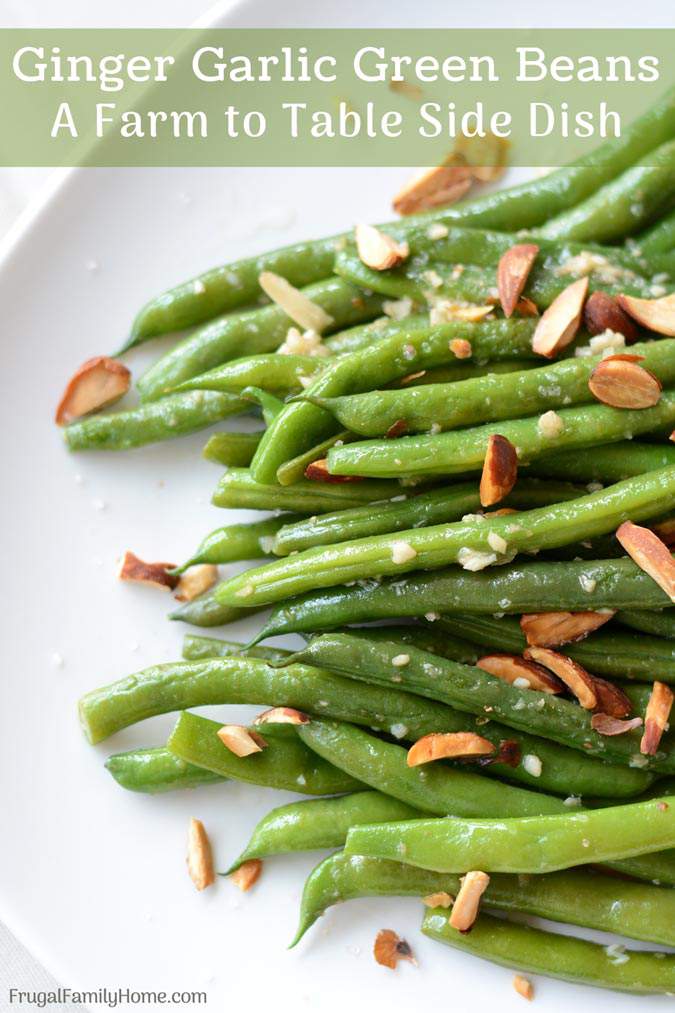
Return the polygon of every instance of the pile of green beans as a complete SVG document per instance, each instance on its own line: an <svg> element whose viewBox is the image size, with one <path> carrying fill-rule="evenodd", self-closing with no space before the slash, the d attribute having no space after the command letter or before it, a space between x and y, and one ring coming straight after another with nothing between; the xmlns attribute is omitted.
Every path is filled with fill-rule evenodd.
<svg viewBox="0 0 675 1013"><path fill-rule="evenodd" d="M228 781L291 792L301 797L268 811L223 875L272 856L332 849L306 881L294 946L328 906L356 897L458 895L462 873L480 869L491 876L472 932L457 933L444 906L427 910L421 930L429 937L495 962L587 984L642 993L675 991L675 956L653 952L626 951L544 931L489 913L520 914L622 935L659 946L675 946L675 735L667 720L655 754L643 752L643 728L607 728L566 689L549 694L497 678L477 665L488 652L521 656L528 645L519 619L528 613L612 612L587 638L555 647L597 679L615 679L617 701L643 720L654 709L653 680L675 686L675 619L666 554L656 579L624 551L621 523L648 524L669 545L675 504L675 337L636 325L627 336L606 334L589 306L571 341L549 361L532 349L540 314L575 280L585 276L613 331L626 325L612 296L660 297L672 291L675 267L675 88L622 134L572 165L533 181L380 227L408 248L399 266L376 271L361 260L355 233L302 242L215 268L150 300L136 317L125 350L162 334L191 329L138 380L140 405L79 418L64 429L70 450L130 449L195 432L235 416L254 415L258 430L230 421L209 437L202 457L224 468L211 500L219 508L262 511L254 521L237 517L210 532L172 573L178 578L196 566L250 561L251 566L174 608L168 617L206 630L255 617L271 605L249 642L189 633L180 660L152 666L85 694L79 702L80 725L92 745L159 714L177 716L167 742L112 754L105 765L119 787L144 795L205 788L228 795ZM221 723L192 713L195 707L243 705L285 709L250 727L265 739L264 749L240 758L220 738ZM622 410L602 401L591 379L609 353L633 357L625 370L651 387L648 407ZM260 272L276 272L328 315L322 336L288 334L306 328L261 292ZM499 305L504 256L519 242L537 245L519 307L508 319ZM426 736L452 736L453 744L480 736L483 756L458 753L415 765L409 748ZM514 446L519 469L495 500L485 463L497 433ZM258 641L288 633L311 635L300 651Z"/></svg>

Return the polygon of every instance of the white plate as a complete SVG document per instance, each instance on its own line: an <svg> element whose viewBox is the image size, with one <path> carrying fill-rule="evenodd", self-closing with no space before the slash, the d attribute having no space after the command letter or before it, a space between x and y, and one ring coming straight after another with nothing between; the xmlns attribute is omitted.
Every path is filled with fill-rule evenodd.
<svg viewBox="0 0 675 1013"><path fill-rule="evenodd" d="M313 234L317 235L388 215L388 197L403 174L394 170L137 170L84 170L68 174L33 216L26 217L7 246L0 271L4 392L0 404L4 450L2 509L3 552L4 690L0 721L0 767L3 779L0 915L62 983L81 988L124 987L142 991L207 990L211 1008L259 1008L271 1003L335 1011L353 1008L404 1010L413 996L418 1010L440 1003L462 1013L490 1003L505 1011L523 1009L511 986L511 973L433 944L418 935L420 904L414 901L359 901L331 911L296 951L284 949L294 930L301 886L318 855L269 860L257 889L243 898L226 880L199 896L186 876L184 856L188 818L198 815L209 829L221 869L237 854L260 815L289 797L235 784L156 798L127 794L115 785L101 764L110 752L162 742L173 721L170 716L135 727L94 749L86 744L77 725L76 702L82 692L155 662L177 658L184 627L166 622L167 596L120 584L114 578L114 559L128 546L148 558L181 559L224 515L208 503L219 469L198 459L203 435L130 453L68 456L51 416L62 385L78 361L118 347L138 306L151 294L212 264ZM322 24L419 23L419 5L321 4ZM597 1011L636 1008L633 999L540 980L537 1009L552 1011L577 1003ZM421 967L403 966L395 974L376 966L371 955L372 939L381 927L393 927L412 941ZM281 4L261 3L218 14L217 24L270 25L283 14ZM282 6L285 25L317 22L316 6L300 1ZM451 24L448 4L429 3L426 24ZM169 344L156 341L129 359L136 371ZM489 23L495 10L503 23L508 11L494 3L463 19ZM534 20L524 2L513 15L526 25ZM640 1010L665 1009L663 1001L641 999Z"/></svg>

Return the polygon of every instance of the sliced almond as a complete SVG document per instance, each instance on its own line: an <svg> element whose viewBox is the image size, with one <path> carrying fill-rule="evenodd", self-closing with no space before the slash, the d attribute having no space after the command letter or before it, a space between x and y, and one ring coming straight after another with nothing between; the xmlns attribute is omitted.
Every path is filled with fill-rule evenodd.
<svg viewBox="0 0 675 1013"><path fill-rule="evenodd" d="M229 724L221 727L217 733L218 737L227 748L238 757L243 757L260 752L267 746L266 740L256 732L241 725Z"/></svg>
<svg viewBox="0 0 675 1013"><path fill-rule="evenodd" d="M422 899L425 906L433 908L437 907L448 908L453 904L454 900L453 896L443 890L435 893L424 896Z"/></svg>
<svg viewBox="0 0 675 1013"><path fill-rule="evenodd" d="M164 590L173 589L178 583L180 578L167 572L175 567L174 563L163 562L149 563L143 561L130 551L126 550L119 563L117 575L120 580L145 584Z"/></svg>
<svg viewBox="0 0 675 1013"><path fill-rule="evenodd" d="M412 950L408 943L391 930L379 930L374 943L373 951L376 963L394 970L401 959L416 964Z"/></svg>
<svg viewBox="0 0 675 1013"><path fill-rule="evenodd" d="M296 323L305 330L313 331L319 334L334 322L332 317L320 306L312 301L301 291L293 286L284 278L272 272L266 271L260 274L258 280L260 287L271 300L276 304Z"/></svg>
<svg viewBox="0 0 675 1013"><path fill-rule="evenodd" d="M390 269L402 263L409 256L409 249L407 243L399 243L395 239L372 226L365 224L358 224L355 230L355 234L357 250L360 260L367 266L378 271Z"/></svg>
<svg viewBox="0 0 675 1013"><path fill-rule="evenodd" d="M197 890L202 890L215 883L215 876L213 864L212 852L209 839L203 824L200 820L192 818L189 825L187 863L189 874Z"/></svg>
<svg viewBox="0 0 675 1013"><path fill-rule="evenodd" d="M454 321L471 322L479 322L488 317L493 311L495 307L491 304L482 305L447 299L438 299L433 303L430 313L430 321L433 326L440 325ZM466 339L454 339L462 342ZM468 357L460 355L459 357Z"/></svg>
<svg viewBox="0 0 675 1013"><path fill-rule="evenodd" d="M514 309L514 314L521 317L526 317L530 318L539 316L539 310L535 302L527 297L521 296L518 301Z"/></svg>
<svg viewBox="0 0 675 1013"><path fill-rule="evenodd" d="M461 360L471 358L473 351L471 343L466 339L457 338L451 340L449 343L449 349L455 357Z"/></svg>
<svg viewBox="0 0 675 1013"><path fill-rule="evenodd" d="M399 419L388 428L385 434L385 438L390 439L398 438L404 435L408 432L408 427L406 421L403 419Z"/></svg>
<svg viewBox="0 0 675 1013"><path fill-rule="evenodd" d="M507 654L492 654L477 660L476 666L507 683L512 684L518 682L518 688L526 688L550 694L557 694L563 691L563 684L545 668L521 657Z"/></svg>
<svg viewBox="0 0 675 1013"><path fill-rule="evenodd" d="M620 719L604 713L594 713L591 719L591 726L594 731L604 736L610 737L620 735L639 728L642 724L642 718L638 716L631 719Z"/></svg>
<svg viewBox="0 0 675 1013"><path fill-rule="evenodd" d="M662 390L661 383L655 375L634 361L628 361L626 356L612 356L602 360L593 370L588 382L589 389L597 400L613 407L625 409L641 409L655 406L660 399Z"/></svg>
<svg viewBox="0 0 675 1013"><path fill-rule="evenodd" d="M675 292L665 297L649 300L620 294L617 299L621 308L642 326L657 333L669 336L675 336Z"/></svg>
<svg viewBox="0 0 675 1013"><path fill-rule="evenodd" d="M313 481L318 481L336 484L348 482L362 481L362 476L356 476L334 475L329 472L326 458L316 460L307 466L304 473L306 478Z"/></svg>
<svg viewBox="0 0 675 1013"><path fill-rule="evenodd" d="M616 538L636 564L653 579L671 600L675 602L675 562L668 548L653 531L626 520L618 529L616 533Z"/></svg>
<svg viewBox="0 0 675 1013"><path fill-rule="evenodd" d="M572 283L560 293L542 315L536 328L532 341L532 348L535 353L551 358L573 340L580 326L585 298L587 294L589 282L587 275Z"/></svg>
<svg viewBox="0 0 675 1013"><path fill-rule="evenodd" d="M407 753L407 767L413 767L446 758L461 758L490 755L496 753L496 748L491 742L472 732L457 732L453 733L430 733L417 740Z"/></svg>
<svg viewBox="0 0 675 1013"><path fill-rule="evenodd" d="M472 185L472 174L469 168L463 165L438 166L422 168L402 187L393 199L393 210L402 215L407 215L435 207L449 205L461 199Z"/></svg>
<svg viewBox="0 0 675 1013"><path fill-rule="evenodd" d="M252 859L242 863L239 867L230 877L232 882L243 892L247 892L259 878L262 872L263 864L261 860L257 859Z"/></svg>
<svg viewBox="0 0 675 1013"><path fill-rule="evenodd" d="M539 247L534 244L516 244L509 249L500 257L497 273L497 278L499 297L504 314L508 318L513 314L518 303L533 265L539 252Z"/></svg>
<svg viewBox="0 0 675 1013"><path fill-rule="evenodd" d="M192 567L180 577L176 589L175 598L180 601L190 601L209 590L218 580L218 567L212 564L199 564Z"/></svg>
<svg viewBox="0 0 675 1013"><path fill-rule="evenodd" d="M527 649L525 653L526 657L545 666L552 671L564 682L577 698L583 708L592 710L597 707L598 699L593 677L581 666L570 658L548 648L534 646Z"/></svg>
<svg viewBox="0 0 675 1013"><path fill-rule="evenodd" d="M585 328L592 337L609 331L623 335L628 343L638 340L639 332L633 321L614 298L605 292L598 290L591 294L584 307L584 320Z"/></svg>
<svg viewBox="0 0 675 1013"><path fill-rule="evenodd" d="M513 979L513 986L516 992L524 998L530 1001L534 998L534 987L531 981L520 974L516 974Z"/></svg>
<svg viewBox="0 0 675 1013"><path fill-rule="evenodd" d="M633 709L631 701L627 695L617 686L609 681L594 675L592 675L597 699L596 711L614 718L627 718Z"/></svg>
<svg viewBox="0 0 675 1013"><path fill-rule="evenodd" d="M502 500L513 488L517 480L518 466L518 460L516 450L508 439L498 434L490 434L480 484L480 502L483 507L490 506Z"/></svg>
<svg viewBox="0 0 675 1013"><path fill-rule="evenodd" d="M129 389L132 374L123 364L112 358L105 356L97 356L86 361L78 368L69 381L56 410L55 419L57 424L63 426L76 419L110 405L120 399Z"/></svg>
<svg viewBox="0 0 675 1013"><path fill-rule="evenodd" d="M461 932L469 932L477 917L481 898L490 883L490 876L481 871L470 871L462 878L461 886L451 912L449 922L452 927Z"/></svg>
<svg viewBox="0 0 675 1013"><path fill-rule="evenodd" d="M310 719L308 715L294 708L286 707L274 707L263 712L254 719L254 724L258 725L267 723L300 725L308 723Z"/></svg>
<svg viewBox="0 0 675 1013"><path fill-rule="evenodd" d="M602 612L595 611L573 612L555 612L527 614L521 616L520 625L529 645L551 647L581 640L610 620L616 611L606 610Z"/></svg>
<svg viewBox="0 0 675 1013"><path fill-rule="evenodd" d="M667 729L674 698L673 693L669 687L661 682L655 680L645 713L645 728L640 747L640 753L653 756L657 753L663 732Z"/></svg>

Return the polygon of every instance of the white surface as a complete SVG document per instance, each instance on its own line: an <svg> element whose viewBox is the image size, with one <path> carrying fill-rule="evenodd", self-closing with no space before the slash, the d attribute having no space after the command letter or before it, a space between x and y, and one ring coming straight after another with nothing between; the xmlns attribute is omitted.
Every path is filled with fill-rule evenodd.
<svg viewBox="0 0 675 1013"><path fill-rule="evenodd" d="M329 913L295 952L284 949L294 929L301 885L317 856L270 860L256 889L244 898L226 881L198 896L183 866L186 830L191 814L205 820L221 869L237 853L258 817L285 799L276 793L235 784L157 798L130 795L115 786L101 764L109 752L161 742L172 723L170 715L136 727L93 749L83 742L74 707L81 692L152 663L177 658L184 629L166 622L167 596L115 582L114 559L127 546L150 558L181 558L225 516L207 504L219 470L198 459L203 435L127 454L67 456L50 418L64 381L80 360L118 346L138 305L160 289L217 262L298 238L344 228L359 218L382 219L399 173L394 170L90 170L73 174L33 221L23 224L0 266L0 303L3 309L5 387L0 409L4 445L4 484L0 520L5 533L3 614L6 645L4 706L0 712L0 766L4 779L0 909L9 924L60 981L78 987L124 986L142 990L207 989L211 1008L287 1005L336 1011L349 1007L396 1011L443 1002L458 1013L498 1004L500 1011L521 1010L523 1001L510 989L511 973L435 945L418 936L420 905L413 901L357 901ZM547 1013L576 1004L595 1011L665 1010L667 1001L605 994L541 979L537 984L537 1009ZM419 18L419 5L322 3L322 23L396 24ZM404 965L394 974L374 965L370 952L375 932L392 926L413 943L421 968ZM281 6L263 3L237 8L236 24L312 23L319 8L298 0ZM505 9L484 3L479 11L464 9L463 24L506 20ZM460 14L445 4L428 3L425 23L459 24ZM157 341L128 359L136 372L169 343ZM570 22L581 21L582 4L567 5ZM531 5L521 4L519 18L529 24ZM625 5L613 4L611 23L616 24Z"/></svg>

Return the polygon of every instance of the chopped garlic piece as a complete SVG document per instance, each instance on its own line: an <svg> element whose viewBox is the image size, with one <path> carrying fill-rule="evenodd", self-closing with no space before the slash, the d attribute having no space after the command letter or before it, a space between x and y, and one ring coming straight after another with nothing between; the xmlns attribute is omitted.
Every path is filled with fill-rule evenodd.
<svg viewBox="0 0 675 1013"><path fill-rule="evenodd" d="M544 437L552 439L558 437L562 432L564 428L564 424L562 419L554 410L549 410L539 417L537 425L539 431Z"/></svg>
<svg viewBox="0 0 675 1013"><path fill-rule="evenodd" d="M487 537L488 543L493 550L501 554L505 554L508 549L508 544L504 538L495 532L490 532Z"/></svg>
<svg viewBox="0 0 675 1013"><path fill-rule="evenodd" d="M497 557L495 553L487 553L474 550L468 547L463 547L458 550L457 561L464 569L475 572L483 569L497 561Z"/></svg>
<svg viewBox="0 0 675 1013"><path fill-rule="evenodd" d="M404 297L398 300L387 300L382 303L382 308L387 317L394 320L402 320L411 315L413 304L411 297Z"/></svg>
<svg viewBox="0 0 675 1013"><path fill-rule="evenodd" d="M534 777L539 777L542 772L542 761L536 754L526 754L522 759L522 766L527 773Z"/></svg>
<svg viewBox="0 0 675 1013"><path fill-rule="evenodd" d="M417 552L408 542L401 540L397 540L392 543L391 552L391 556L392 560L396 565L400 565L412 560L417 556Z"/></svg>

